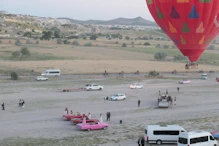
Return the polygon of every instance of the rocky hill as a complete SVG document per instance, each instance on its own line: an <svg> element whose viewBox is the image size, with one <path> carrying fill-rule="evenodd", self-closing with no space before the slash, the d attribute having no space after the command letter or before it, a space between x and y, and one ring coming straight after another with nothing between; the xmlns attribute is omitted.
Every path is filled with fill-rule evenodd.
<svg viewBox="0 0 219 146"><path fill-rule="evenodd" d="M137 17L137 18L130 19L126 18L119 18L111 20L106 21L98 20L91 20L83 21L67 18L58 18L56 19L63 20L68 20L72 22L72 23L79 24L88 24L105 25L134 25L151 26L157 26L155 22L150 21L146 20L141 17Z"/></svg>

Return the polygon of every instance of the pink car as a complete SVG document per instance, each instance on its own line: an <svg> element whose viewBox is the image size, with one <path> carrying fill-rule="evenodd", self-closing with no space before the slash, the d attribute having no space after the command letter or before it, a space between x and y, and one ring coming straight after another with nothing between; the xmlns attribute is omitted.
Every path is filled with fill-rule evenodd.
<svg viewBox="0 0 219 146"><path fill-rule="evenodd" d="M178 84L188 84L192 81L188 80L183 80L178 82L180 83Z"/></svg>
<svg viewBox="0 0 219 146"><path fill-rule="evenodd" d="M69 121L73 118L82 118L84 116L80 115L76 115L66 114L62 116L64 117L63 118ZM86 117L87 117L87 116L86 115Z"/></svg>
<svg viewBox="0 0 219 146"><path fill-rule="evenodd" d="M76 125L77 129L90 131L91 130L95 130L104 129L104 130L108 128L110 125L106 123L102 123L98 122L92 123L87 124L86 121L86 120L84 117L82 124L78 124Z"/></svg>

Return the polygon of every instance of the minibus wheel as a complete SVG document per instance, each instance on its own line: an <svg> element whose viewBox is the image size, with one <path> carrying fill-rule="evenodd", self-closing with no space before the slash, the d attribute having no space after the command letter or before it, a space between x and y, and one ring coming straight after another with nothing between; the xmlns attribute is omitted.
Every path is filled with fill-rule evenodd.
<svg viewBox="0 0 219 146"><path fill-rule="evenodd" d="M159 145L163 144L162 143L162 141L161 140L157 140L156 144Z"/></svg>

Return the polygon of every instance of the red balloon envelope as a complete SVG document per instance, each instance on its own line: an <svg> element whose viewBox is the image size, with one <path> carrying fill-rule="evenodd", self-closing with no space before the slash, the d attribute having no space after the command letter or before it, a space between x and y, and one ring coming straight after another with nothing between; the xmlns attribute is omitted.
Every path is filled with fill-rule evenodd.
<svg viewBox="0 0 219 146"><path fill-rule="evenodd" d="M182 53L183 55L188 57L191 62L197 61L200 56L211 42L214 40L218 33L219 27L219 0L146 0L149 10L157 23L161 28L169 37L172 40Z"/></svg>

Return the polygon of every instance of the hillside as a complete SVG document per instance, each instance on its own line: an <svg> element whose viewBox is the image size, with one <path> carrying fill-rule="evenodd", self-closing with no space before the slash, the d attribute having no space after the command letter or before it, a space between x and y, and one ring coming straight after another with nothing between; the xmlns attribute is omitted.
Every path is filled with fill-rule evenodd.
<svg viewBox="0 0 219 146"><path fill-rule="evenodd" d="M132 19L124 18L119 18L111 20L106 21L98 20L91 20L83 21L67 18L57 18L57 19L61 20L65 19L63 20L69 20L73 23L78 24L88 24L105 25L135 25L152 26L157 26L155 22L150 21L146 20L141 17L137 17Z"/></svg>

